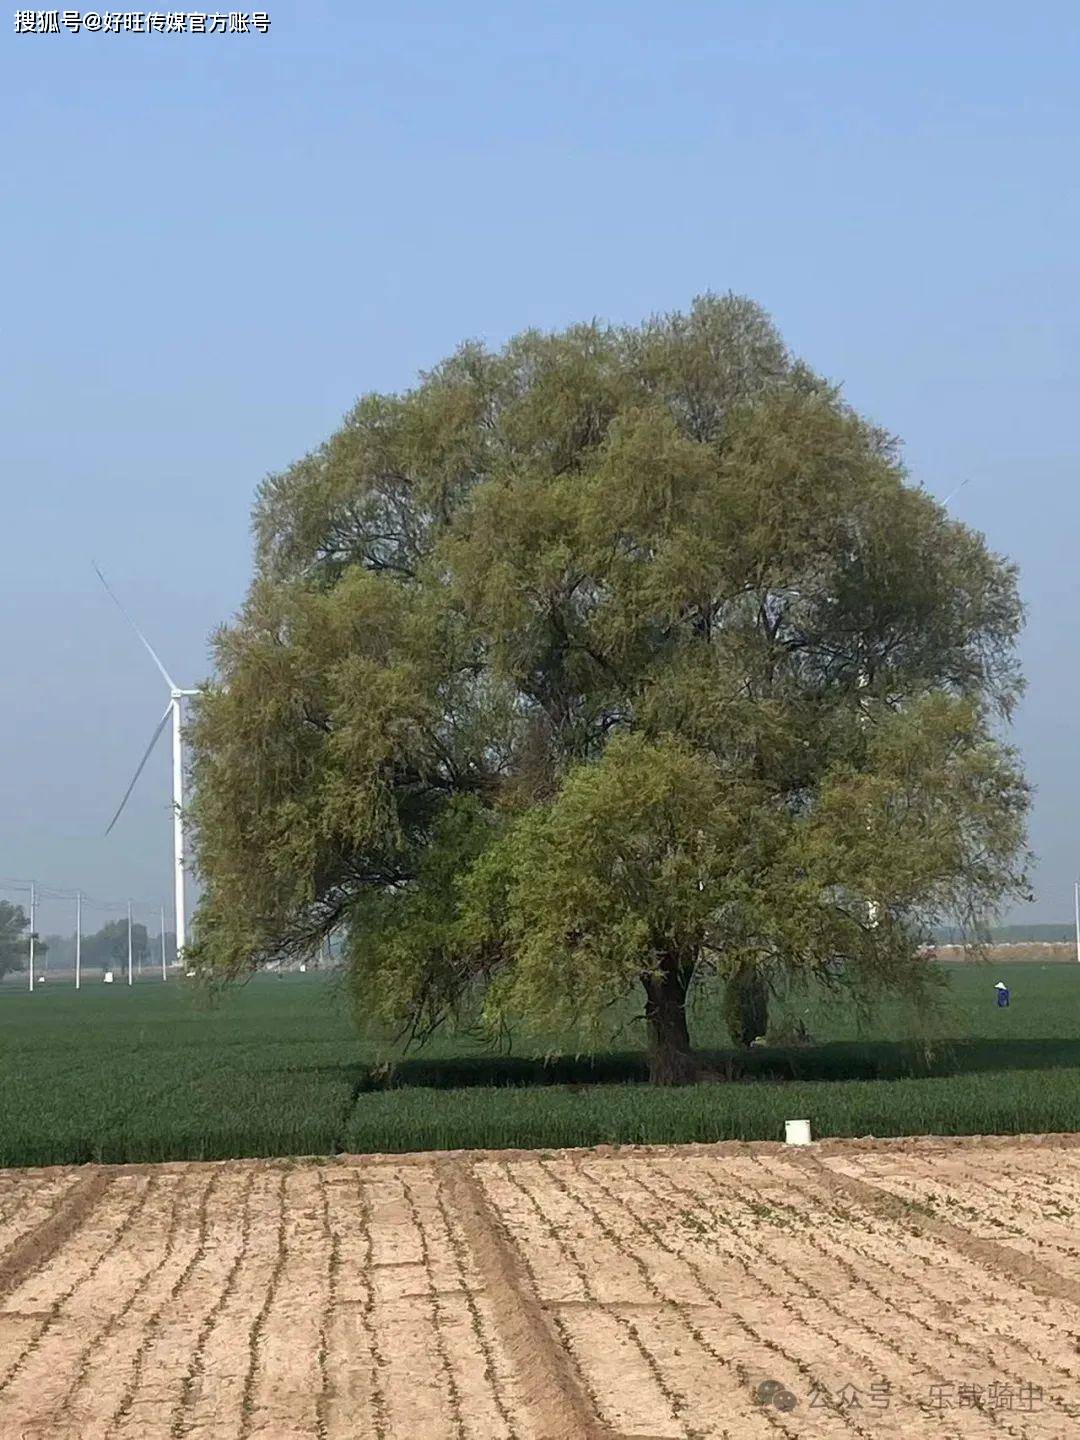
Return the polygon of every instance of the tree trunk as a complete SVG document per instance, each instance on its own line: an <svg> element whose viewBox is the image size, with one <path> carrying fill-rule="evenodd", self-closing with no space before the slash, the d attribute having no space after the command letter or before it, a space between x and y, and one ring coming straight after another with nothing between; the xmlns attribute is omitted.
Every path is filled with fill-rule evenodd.
<svg viewBox="0 0 1080 1440"><path fill-rule="evenodd" d="M660 973L643 976L643 983L646 993L646 1014L648 1033L649 1078L651 1083L661 1085L678 1085L692 1083L697 1077L697 1067L690 1044L686 1013L686 1000L690 971L673 958L665 959Z"/></svg>
<svg viewBox="0 0 1080 1440"><path fill-rule="evenodd" d="M768 985L760 969L751 962L746 962L728 978L724 998L724 1017L732 1041L743 1048L749 1048L755 1040L765 1035L768 1028Z"/></svg>

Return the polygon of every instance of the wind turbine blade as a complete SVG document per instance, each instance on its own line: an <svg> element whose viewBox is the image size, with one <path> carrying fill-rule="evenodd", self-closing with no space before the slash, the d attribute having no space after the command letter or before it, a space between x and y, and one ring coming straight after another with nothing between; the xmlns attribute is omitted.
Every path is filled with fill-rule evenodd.
<svg viewBox="0 0 1080 1440"><path fill-rule="evenodd" d="M160 735L171 717L172 711L171 702L158 724L129 785L122 799L105 832L106 836L110 833L123 810L138 779L143 770Z"/></svg>
<svg viewBox="0 0 1080 1440"><path fill-rule="evenodd" d="M111 588L96 563L92 561L93 568L106 591L136 634L156 665L172 691L178 688L149 642L134 620L128 613Z"/></svg>
<svg viewBox="0 0 1080 1440"><path fill-rule="evenodd" d="M943 507L947 508L956 495L968 485L971 477L967 477L956 487L949 493L941 503Z"/></svg>

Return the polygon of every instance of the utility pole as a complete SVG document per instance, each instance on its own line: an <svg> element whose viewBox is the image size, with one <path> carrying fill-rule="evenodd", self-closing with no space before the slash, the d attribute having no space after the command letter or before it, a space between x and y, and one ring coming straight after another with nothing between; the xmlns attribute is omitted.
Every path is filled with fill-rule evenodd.
<svg viewBox="0 0 1080 1440"><path fill-rule="evenodd" d="M30 888L30 916L29 939L29 992L33 992L35 988L35 976L34 972L35 958L36 898L36 885L31 881Z"/></svg>
<svg viewBox="0 0 1080 1440"><path fill-rule="evenodd" d="M127 971L128 985L131 986L133 982L132 969L133 952L132 937L132 908L130 900L127 903Z"/></svg>
<svg viewBox="0 0 1080 1440"><path fill-rule="evenodd" d="M160 935L161 969L163 982L167 980L166 961L165 918L163 906L160 911Z"/></svg>
<svg viewBox="0 0 1080 1440"><path fill-rule="evenodd" d="M1074 882L1074 903L1076 922L1076 946L1077 962L1080 963L1080 882Z"/></svg>
<svg viewBox="0 0 1080 1440"><path fill-rule="evenodd" d="M75 989L79 990L81 983L81 919L82 897L81 891L76 891L76 920L75 943Z"/></svg>

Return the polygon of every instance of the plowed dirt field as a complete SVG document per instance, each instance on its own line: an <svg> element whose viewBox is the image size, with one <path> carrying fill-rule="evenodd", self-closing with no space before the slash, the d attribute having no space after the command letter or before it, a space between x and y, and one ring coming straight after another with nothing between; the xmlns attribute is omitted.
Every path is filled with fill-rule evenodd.
<svg viewBox="0 0 1080 1440"><path fill-rule="evenodd" d="M1080 1151L1073 1136L1017 1140L838 1142L802 1149L763 1144L596 1151L480 1153L0 1172L0 1437L13 1440L180 1439L436 1440L565 1437L1005 1437L1080 1437Z"/></svg>

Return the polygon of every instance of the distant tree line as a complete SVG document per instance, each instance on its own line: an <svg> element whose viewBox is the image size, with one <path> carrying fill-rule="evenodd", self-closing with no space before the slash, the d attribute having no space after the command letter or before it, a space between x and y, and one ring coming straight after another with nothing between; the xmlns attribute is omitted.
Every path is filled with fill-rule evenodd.
<svg viewBox="0 0 1080 1440"><path fill-rule="evenodd" d="M82 938L81 963L84 968L123 969L127 964L127 919L122 918L106 923L96 932L84 934ZM138 922L132 924L132 958L135 965L160 964L160 935L148 932L148 927ZM75 963L75 939L73 934L46 936L44 942L48 947L50 969L73 970ZM168 964L174 963L176 956L175 932L166 932L165 940L166 960Z"/></svg>

